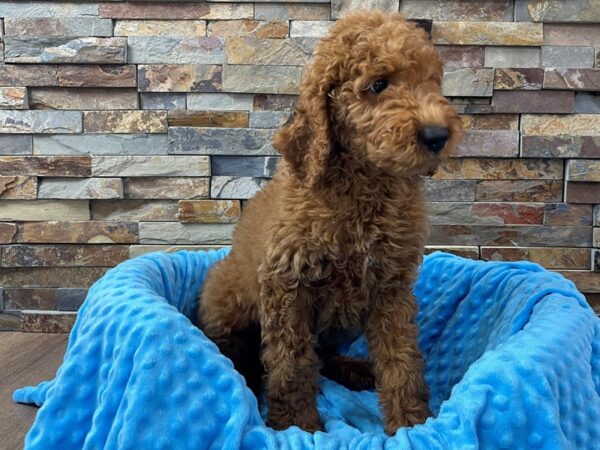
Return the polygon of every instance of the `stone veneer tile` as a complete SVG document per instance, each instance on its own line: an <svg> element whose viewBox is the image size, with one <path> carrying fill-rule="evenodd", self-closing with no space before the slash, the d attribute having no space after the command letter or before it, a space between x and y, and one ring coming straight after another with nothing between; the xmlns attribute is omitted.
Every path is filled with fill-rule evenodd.
<svg viewBox="0 0 600 450"><path fill-rule="evenodd" d="M517 247L538 246L545 246L590 247L592 243L592 227L564 226L558 227L534 225L499 226L495 225L432 225L428 245L470 245L493 246L513 246Z"/></svg>
<svg viewBox="0 0 600 450"><path fill-rule="evenodd" d="M221 36L225 37L242 36L249 36L263 38L287 38L289 33L289 22L285 20L262 21L256 20L222 20L218 21L211 21L208 23L207 36Z"/></svg>
<svg viewBox="0 0 600 450"><path fill-rule="evenodd" d="M28 99L28 95L27 88L21 87L0 87L0 109L29 109Z"/></svg>
<svg viewBox="0 0 600 450"><path fill-rule="evenodd" d="M227 244L231 242L231 238L235 224L215 224L211 223L193 224L188 224L164 222L140 222L140 244L183 244L187 245L202 244Z"/></svg>
<svg viewBox="0 0 600 450"><path fill-rule="evenodd" d="M462 68L458 69L451 69L445 70L442 85L442 91L445 96L468 97L485 97L492 96L494 75L494 70L487 68Z"/></svg>
<svg viewBox="0 0 600 450"><path fill-rule="evenodd" d="M4 111L0 110L0 133L38 133L42 134L59 133L82 133L82 114L78 111L37 111L25 110L21 111L13 110Z"/></svg>
<svg viewBox="0 0 600 450"><path fill-rule="evenodd" d="M116 19L156 19L161 20L184 19L251 19L253 15L253 5L249 3L195 3L173 2L164 3L158 2L108 2L100 4L99 13L100 17Z"/></svg>
<svg viewBox="0 0 600 450"><path fill-rule="evenodd" d="M472 67L474 68L483 67L484 61L484 47L478 46L439 45L436 48L446 68L465 67Z"/></svg>
<svg viewBox="0 0 600 450"><path fill-rule="evenodd" d="M130 36L127 38L128 46L128 62L134 64L167 64L176 61L181 64L221 64L225 63L224 43L224 38L214 37L191 37L169 36Z"/></svg>
<svg viewBox="0 0 600 450"><path fill-rule="evenodd" d="M209 182L208 178L164 178L151 177L147 178L123 178L125 199L190 199L207 198L209 194Z"/></svg>
<svg viewBox="0 0 600 450"><path fill-rule="evenodd" d="M138 242L138 223L123 221L112 221L108 222L91 220L81 221L67 221L65 216L59 220L49 221L19 223L14 242L32 244L36 243L94 244L126 244Z"/></svg>
<svg viewBox="0 0 600 450"><path fill-rule="evenodd" d="M593 210L592 205L582 204L556 203L545 204L544 225L562 225L566 226L571 225L578 225L591 226L593 221Z"/></svg>
<svg viewBox="0 0 600 450"><path fill-rule="evenodd" d="M8 37L4 39L5 47L4 57L6 62L15 63L76 63L99 64L119 64L127 62L127 39L119 37L102 38L96 37L87 37L71 38L67 37L47 38L16 38Z"/></svg>
<svg viewBox="0 0 600 450"><path fill-rule="evenodd" d="M542 88L544 77L544 69L540 68L495 68L494 85L494 90L538 90Z"/></svg>
<svg viewBox="0 0 600 450"><path fill-rule="evenodd" d="M7 134L1 135L0 133L0 155L27 155L32 153L32 146L33 140L31 135L13 135Z"/></svg>
<svg viewBox="0 0 600 450"><path fill-rule="evenodd" d="M563 188L563 184L562 180L485 180L477 182L476 193L476 201L496 201L519 202L559 202L562 200Z"/></svg>
<svg viewBox="0 0 600 450"><path fill-rule="evenodd" d="M4 20L5 36L21 38L53 38L76 37L86 36L93 37L112 37L112 21L107 19L100 19L93 17L61 17L57 18L47 17L6 17Z"/></svg>
<svg viewBox="0 0 600 450"><path fill-rule="evenodd" d="M225 176L216 176L211 178L211 198L220 199L251 199L268 181L260 178L247 177Z"/></svg>
<svg viewBox="0 0 600 450"><path fill-rule="evenodd" d="M0 156L0 175L5 175L12 176L16 173L25 176L43 176L66 177L85 177L91 175L91 159L86 156Z"/></svg>
<svg viewBox="0 0 600 450"><path fill-rule="evenodd" d="M170 222L177 221L177 214L178 210L177 201L171 200L152 201L145 199L143 200L94 200L91 204L91 212L93 220L107 221L124 221L136 224L141 221L148 222L154 221L163 222Z"/></svg>
<svg viewBox="0 0 600 450"><path fill-rule="evenodd" d="M574 93L571 91L558 91L556 92L544 90L540 91L499 91L494 93L492 102L494 112L503 113L537 113L568 114L574 112Z"/></svg>
<svg viewBox="0 0 600 450"><path fill-rule="evenodd" d="M42 221L65 220L87 220L90 218L88 202L80 200L65 200L61 201L45 200L0 200L0 221Z"/></svg>
<svg viewBox="0 0 600 450"><path fill-rule="evenodd" d="M578 204L582 203L587 204L596 204L600 198L600 183L594 182L568 182L566 189L566 202Z"/></svg>
<svg viewBox="0 0 600 450"><path fill-rule="evenodd" d="M498 46L496 47L486 47L484 64L486 67L507 68L529 68L540 67L541 63L541 51L539 47L516 47Z"/></svg>
<svg viewBox="0 0 600 450"><path fill-rule="evenodd" d="M156 93L140 92L140 108L146 110L163 110L186 109L186 93Z"/></svg>
<svg viewBox="0 0 600 450"><path fill-rule="evenodd" d="M519 151L519 132L510 130L471 130L466 133L464 138L454 156L463 157L518 157Z"/></svg>
<svg viewBox="0 0 600 450"><path fill-rule="evenodd" d="M231 223L235 222L239 219L241 212L241 208L240 201L226 200L180 200L179 205L178 218L181 223Z"/></svg>
<svg viewBox="0 0 600 450"><path fill-rule="evenodd" d="M206 36L206 21L202 20L116 20L114 27L114 36Z"/></svg>
<svg viewBox="0 0 600 450"><path fill-rule="evenodd" d="M54 135L34 136L33 143L33 152L37 155L76 155L93 154L97 156L102 155L167 155L167 136L162 134L98 134L64 135Z"/></svg>
<svg viewBox="0 0 600 450"><path fill-rule="evenodd" d="M168 125L171 127L206 127L213 128L217 127L230 128L247 128L249 125L249 116L247 111L200 111L178 110L168 111ZM250 113L253 114L260 114L258 113Z"/></svg>
<svg viewBox="0 0 600 450"><path fill-rule="evenodd" d="M477 45L496 45L519 46L537 46L543 44L543 24L498 22L434 21L432 31L432 40L434 44Z"/></svg>
<svg viewBox="0 0 600 450"><path fill-rule="evenodd" d="M60 288L87 288L104 275L109 268L103 267L29 267L25 268L0 268L0 284L6 288L20 288L24 287L33 288L49 288L53 287Z"/></svg>
<svg viewBox="0 0 600 450"><path fill-rule="evenodd" d="M33 200L37 198L38 182L37 177L16 175L14 176L0 176L0 199L10 199Z"/></svg>
<svg viewBox="0 0 600 450"><path fill-rule="evenodd" d="M215 155L271 155L276 153L271 145L271 141L275 131L271 129L227 128L174 127L169 127L168 133L169 139L169 154L192 154Z"/></svg>
<svg viewBox="0 0 600 450"><path fill-rule="evenodd" d="M253 93L276 94L297 94L301 80L302 71L302 67L262 65L226 65L223 70L223 90L232 93Z"/></svg>
<svg viewBox="0 0 600 450"><path fill-rule="evenodd" d="M521 139L521 157L549 158L593 158L600 154L600 135L596 136L549 135L543 135L539 136L535 135L530 136L524 135Z"/></svg>
<svg viewBox="0 0 600 450"><path fill-rule="evenodd" d="M600 91L600 69L546 69L544 75L544 81L543 85L544 89L568 89L586 91Z"/></svg>
<svg viewBox="0 0 600 450"><path fill-rule="evenodd" d="M270 21L275 20L330 20L330 5L328 4L274 3L260 3L256 2L254 6L254 18L258 20L266 20Z"/></svg>
<svg viewBox="0 0 600 450"><path fill-rule="evenodd" d="M543 223L544 211L544 205L540 203L531 203L527 204L515 203L488 203L480 202L472 203L450 202L434 202L429 204L428 208L430 216L430 223L440 225L464 224L469 225L540 225Z"/></svg>
<svg viewBox="0 0 600 450"><path fill-rule="evenodd" d="M0 262L0 266L7 267L112 267L129 258L128 246L121 245L29 245L17 244L3 247Z"/></svg>
<svg viewBox="0 0 600 450"><path fill-rule="evenodd" d="M88 112L84 112L84 129L86 133L166 133L167 129L167 115L166 111L92 111Z"/></svg>
<svg viewBox="0 0 600 450"><path fill-rule="evenodd" d="M585 136L591 132L596 135L600 133L600 119L600 115L592 114L560 115L534 115L524 114L521 119L521 131L523 135L557 136L558 135Z"/></svg>
<svg viewBox="0 0 600 450"><path fill-rule="evenodd" d="M516 0L515 9L515 18L517 21L550 22L600 22L600 9L596 0L570 0L566 1L562 0Z"/></svg>
<svg viewBox="0 0 600 450"><path fill-rule="evenodd" d="M161 65L142 65L138 66L138 90L145 92L217 92L221 90L222 76L222 67L218 65L188 64L163 64Z"/></svg>
<svg viewBox="0 0 600 450"><path fill-rule="evenodd" d="M544 23L544 45L569 46L597 46L600 41L600 24L585 24L581 23L573 24L564 24Z"/></svg>
<svg viewBox="0 0 600 450"><path fill-rule="evenodd" d="M162 176L185 177L190 176L195 177L208 176L210 169L208 156L92 156L92 176L143 177Z"/></svg>
<svg viewBox="0 0 600 450"><path fill-rule="evenodd" d="M479 179L483 180L508 179L562 179L563 175L563 166L562 161L558 160L538 159L461 159L453 158L442 163L433 178L436 179Z"/></svg>
<svg viewBox="0 0 600 450"><path fill-rule="evenodd" d="M138 95L136 89L130 89L82 88L73 88L35 87L29 89L29 101L31 109L55 109L78 110L125 110L138 109Z"/></svg>
<svg viewBox="0 0 600 450"><path fill-rule="evenodd" d="M512 1L498 0L494 0L483 2L475 2L472 0L402 0L400 3L400 10L408 19L430 19L444 21L504 21L513 22L513 17L514 6Z"/></svg>
<svg viewBox="0 0 600 450"><path fill-rule="evenodd" d="M527 260L539 264L548 269L589 269L591 264L590 249L549 247L544 248L540 247L481 247L481 258L486 260L499 261L516 261Z"/></svg>
<svg viewBox="0 0 600 450"><path fill-rule="evenodd" d="M225 50L228 64L263 65L302 66L307 64L318 41L318 38L304 37L297 37L286 39L268 39L252 37L227 37Z"/></svg>
<svg viewBox="0 0 600 450"><path fill-rule="evenodd" d="M567 46L542 46L542 67L557 68L594 68L595 52L593 47Z"/></svg>
<svg viewBox="0 0 600 450"><path fill-rule="evenodd" d="M569 181L586 182L600 182L600 160L570 160L568 163L568 172L567 176ZM600 204L600 197L598 202Z"/></svg>
<svg viewBox="0 0 600 450"><path fill-rule="evenodd" d="M74 179L52 178L45 178L41 180L38 194L38 198L43 199L102 199L123 198L123 188L121 178L92 178Z"/></svg>

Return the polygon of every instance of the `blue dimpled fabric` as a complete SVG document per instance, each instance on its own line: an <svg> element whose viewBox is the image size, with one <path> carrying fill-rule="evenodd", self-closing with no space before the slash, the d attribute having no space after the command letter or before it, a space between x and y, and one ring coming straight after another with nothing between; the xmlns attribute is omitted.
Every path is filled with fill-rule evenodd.
<svg viewBox="0 0 600 450"><path fill-rule="evenodd" d="M426 257L414 290L419 303L420 344L426 360L426 378L431 390L430 405L435 415L423 425L401 429L391 438L384 434L375 392L354 392L323 378L317 404L327 432L311 434L294 427L278 432L265 426L257 401L227 358L191 323L198 294L209 267L228 253L224 251L149 254L126 262L108 272L91 289L74 326L63 363L53 380L15 391L14 401L42 405L26 440L25 449L287 449L291 450L312 449L600 449L600 321L571 282L532 263L475 262L439 252ZM364 338L346 345L344 353L357 356L367 354Z"/></svg>

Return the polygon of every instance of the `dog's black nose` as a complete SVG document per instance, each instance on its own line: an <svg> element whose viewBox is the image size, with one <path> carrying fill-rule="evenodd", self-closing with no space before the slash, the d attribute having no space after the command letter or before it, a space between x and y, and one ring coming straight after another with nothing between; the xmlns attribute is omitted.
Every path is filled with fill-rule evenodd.
<svg viewBox="0 0 600 450"><path fill-rule="evenodd" d="M446 127L440 126L424 126L419 132L419 138L422 143L432 152L437 153L442 150L449 136L449 131Z"/></svg>

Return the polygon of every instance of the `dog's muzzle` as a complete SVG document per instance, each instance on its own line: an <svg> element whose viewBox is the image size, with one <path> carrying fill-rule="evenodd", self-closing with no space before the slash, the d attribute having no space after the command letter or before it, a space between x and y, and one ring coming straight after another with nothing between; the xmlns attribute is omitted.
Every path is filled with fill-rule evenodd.
<svg viewBox="0 0 600 450"><path fill-rule="evenodd" d="M428 150L434 153L437 153L442 150L445 144L449 137L449 132L448 128L441 126L424 126L419 132L419 139L421 143L423 143Z"/></svg>

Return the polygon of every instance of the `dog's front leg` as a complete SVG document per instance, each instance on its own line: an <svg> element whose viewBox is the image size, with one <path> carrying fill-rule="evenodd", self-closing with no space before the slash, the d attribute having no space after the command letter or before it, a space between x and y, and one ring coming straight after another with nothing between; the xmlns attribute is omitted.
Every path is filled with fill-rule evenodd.
<svg viewBox="0 0 600 450"><path fill-rule="evenodd" d="M366 324L366 335L374 363L377 390L384 414L385 433L393 435L399 427L410 426L424 422L429 415L428 400L428 391L424 378L422 357L417 341L418 329L415 322L416 302L409 289L401 291L402 295L386 295L376 301Z"/></svg>
<svg viewBox="0 0 600 450"><path fill-rule="evenodd" d="M319 360L315 350L317 340L310 329L311 300L307 292L295 281L291 284L289 278L285 280L279 275L273 275L263 282L261 305L261 328L263 345L262 359L266 374L266 395L268 411L268 425L276 429L284 429L294 425L311 432L322 429L316 406L316 399L318 388Z"/></svg>

